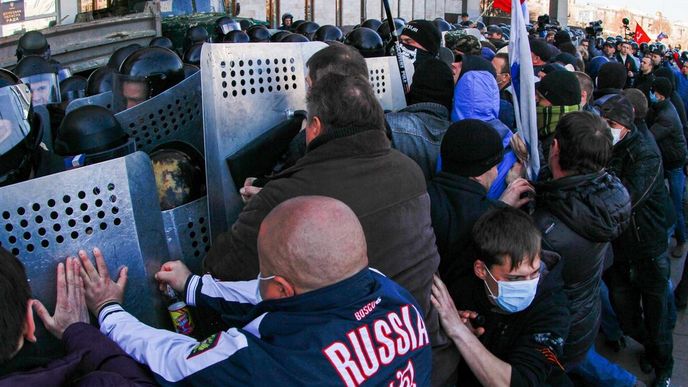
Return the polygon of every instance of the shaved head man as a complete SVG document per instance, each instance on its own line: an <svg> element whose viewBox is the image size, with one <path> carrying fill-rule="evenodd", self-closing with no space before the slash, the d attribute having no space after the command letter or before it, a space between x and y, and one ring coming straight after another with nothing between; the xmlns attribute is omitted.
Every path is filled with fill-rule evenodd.
<svg viewBox="0 0 688 387"><path fill-rule="evenodd" d="M335 199L318 196L304 196L285 201L274 209L270 213L261 224L258 237L258 251L260 264L260 279L275 276L269 281L261 281L260 289L263 299L289 297L333 284L356 274L368 265L367 250L364 233L358 218L349 207Z"/></svg>
<svg viewBox="0 0 688 387"><path fill-rule="evenodd" d="M365 235L359 219L347 205L335 199L322 196L299 196L284 201L270 211L261 223L257 238L260 272L257 279L249 281L221 282L208 275L194 275L179 261L165 263L155 277L162 285L168 285L184 296L186 304L233 316L231 321L242 321L238 326L210 336L201 342L187 336L146 326L121 308L124 286L123 281L114 282L109 278L102 254L96 253L97 272L87 257L82 257L85 273L86 300L89 308L99 319L101 330L137 360L149 366L160 384L176 383L194 385L218 384L235 385L304 385L304 381L317 385L412 385L427 386L431 383L432 353L429 336L420 307L408 291L375 270L369 270Z"/></svg>

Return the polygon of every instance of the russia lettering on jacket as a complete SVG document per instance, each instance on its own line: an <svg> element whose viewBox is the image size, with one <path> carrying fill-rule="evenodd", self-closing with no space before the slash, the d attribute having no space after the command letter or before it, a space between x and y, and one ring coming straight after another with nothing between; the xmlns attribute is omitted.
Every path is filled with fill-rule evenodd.
<svg viewBox="0 0 688 387"><path fill-rule="evenodd" d="M323 353L337 372L346 386L358 386L377 373L383 367L392 363L395 358L429 345L429 337L421 313L412 305L403 305L398 312L391 311L384 317L362 325L348 332L345 340L335 341L323 349ZM412 307L415 312L415 325L412 320L411 313Z"/></svg>

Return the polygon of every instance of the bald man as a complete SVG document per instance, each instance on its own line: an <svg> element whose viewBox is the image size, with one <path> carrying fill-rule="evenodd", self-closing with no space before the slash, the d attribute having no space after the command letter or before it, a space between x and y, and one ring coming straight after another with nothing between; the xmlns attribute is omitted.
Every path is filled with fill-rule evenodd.
<svg viewBox="0 0 688 387"><path fill-rule="evenodd" d="M149 366L161 384L236 385L333 385L356 386L363 384L392 386L409 385L427 386L431 382L431 350L428 333L419 307L409 292L368 266L367 248L362 226L353 211L340 201L320 196L302 196L285 201L273 209L261 224L258 236L258 248L260 273L254 281L218 282L209 275L195 276L179 261L165 263L155 277L163 285L169 285L184 295L187 304L224 313L243 314L247 325L212 335L200 343L191 337L148 327L121 308L126 271L122 271L118 282L111 281L100 253L96 253L97 271L84 254L82 259L87 305L98 318L103 332L137 360Z"/></svg>

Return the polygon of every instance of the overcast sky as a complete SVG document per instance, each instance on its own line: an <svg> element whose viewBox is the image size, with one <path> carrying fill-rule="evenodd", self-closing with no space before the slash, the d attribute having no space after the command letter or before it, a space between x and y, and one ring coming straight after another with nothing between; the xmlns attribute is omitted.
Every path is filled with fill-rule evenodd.
<svg viewBox="0 0 688 387"><path fill-rule="evenodd" d="M620 8L625 7L632 10L637 10L652 16L658 11L662 12L663 16L667 17L671 20L685 21L688 22L688 0L577 0L577 4L585 4L585 3L606 5L612 7L616 7Z"/></svg>

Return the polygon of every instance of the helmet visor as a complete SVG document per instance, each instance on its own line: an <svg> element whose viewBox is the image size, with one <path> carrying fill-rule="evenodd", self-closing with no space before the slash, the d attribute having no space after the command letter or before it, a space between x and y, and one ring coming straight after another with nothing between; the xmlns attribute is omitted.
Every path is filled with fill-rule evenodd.
<svg viewBox="0 0 688 387"><path fill-rule="evenodd" d="M112 108L115 113L131 108L151 98L153 94L153 90L149 79L142 77L135 77L119 74L113 74L113 86L112 93L113 99L112 104Z"/></svg>
<svg viewBox="0 0 688 387"><path fill-rule="evenodd" d="M29 113L31 105L31 93L27 85L23 84L8 86L0 89L0 155L6 154L29 136L31 130L31 126L29 120Z"/></svg>
<svg viewBox="0 0 688 387"><path fill-rule="evenodd" d="M221 29L223 35L225 35L230 32L236 30L241 30L240 24L237 22L232 22L228 23L225 23L220 25L220 29Z"/></svg>
<svg viewBox="0 0 688 387"><path fill-rule="evenodd" d="M55 103L60 103L61 99L59 89L59 83L57 75L52 73L46 73L42 74L38 74L20 78L23 83L30 85L32 100L34 106L40 106Z"/></svg>

